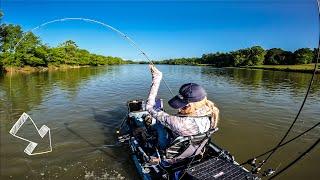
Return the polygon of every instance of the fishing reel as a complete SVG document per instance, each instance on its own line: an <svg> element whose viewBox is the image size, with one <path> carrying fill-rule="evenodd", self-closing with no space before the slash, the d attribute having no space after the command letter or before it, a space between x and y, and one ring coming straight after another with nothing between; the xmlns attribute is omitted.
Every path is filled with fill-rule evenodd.
<svg viewBox="0 0 320 180"><path fill-rule="evenodd" d="M234 156L231 155L230 152L229 152L225 150L221 150L218 156L221 157L222 157L227 160L231 162L234 162L235 160Z"/></svg>
<svg viewBox="0 0 320 180"><path fill-rule="evenodd" d="M144 114L142 117L144 120L145 125L149 127L153 124L153 117L149 114Z"/></svg>
<svg viewBox="0 0 320 180"><path fill-rule="evenodd" d="M253 174L257 174L259 173L261 169L260 165L262 165L260 164L264 162L263 161L259 163L257 163L257 159L255 158L251 158L253 159L250 159L245 163L248 164L252 167L251 172Z"/></svg>
<svg viewBox="0 0 320 180"><path fill-rule="evenodd" d="M252 166L252 168L251 173L253 174L257 174L261 171L262 167L261 169L261 164L265 163L264 162L264 160L260 162L257 165L257 159L255 158L251 158L253 159L249 159L246 163ZM276 171L271 168L270 168L266 170L262 173L262 176L270 176L274 174L275 172Z"/></svg>
<svg viewBox="0 0 320 180"><path fill-rule="evenodd" d="M257 159L255 158L251 158L253 159L250 159L245 163L248 164L252 166L256 167L256 163Z"/></svg>
<svg viewBox="0 0 320 180"><path fill-rule="evenodd" d="M269 176L273 175L276 171L271 168L268 168L270 169L265 170L263 174L261 175L265 176Z"/></svg>
<svg viewBox="0 0 320 180"><path fill-rule="evenodd" d="M130 135L128 134L123 135L118 137L118 142L123 143L129 140L130 140Z"/></svg>

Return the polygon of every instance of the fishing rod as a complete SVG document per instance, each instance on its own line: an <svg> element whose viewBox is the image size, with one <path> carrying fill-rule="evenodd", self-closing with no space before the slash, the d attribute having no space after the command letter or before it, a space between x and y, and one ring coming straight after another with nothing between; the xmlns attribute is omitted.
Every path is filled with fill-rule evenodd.
<svg viewBox="0 0 320 180"><path fill-rule="evenodd" d="M13 53L17 52L16 51L16 49L25 38L26 38L27 34L32 32L40 28L50 24L59 22L68 21L81 21L95 23L103 26L115 32L128 42L128 43L142 54L150 63L150 64L154 65L154 63L144 51L128 36L119 30L108 24L104 23L103 22L87 18L77 17L69 17L65 18L57 19L49 21L48 21L37 26L26 32L13 47ZM174 96L174 95L171 89L163 77L163 81L167 89L168 89L172 96Z"/></svg>
<svg viewBox="0 0 320 180"><path fill-rule="evenodd" d="M319 59L320 55L320 31L318 28L318 41L317 54L316 61L314 65L313 73L309 82L309 83L305 96L299 109L298 112L295 117L289 128L286 132L285 134L275 147L272 150L265 160L262 161L258 166L253 168L252 172L254 173L258 173L261 169L264 164L268 162L268 161L281 146L281 145L288 135L297 121L304 107L306 101L309 95L311 88L313 84L314 78L316 75L318 64ZM317 6L318 18L318 22L320 22L320 4L319 0L317 0Z"/></svg>

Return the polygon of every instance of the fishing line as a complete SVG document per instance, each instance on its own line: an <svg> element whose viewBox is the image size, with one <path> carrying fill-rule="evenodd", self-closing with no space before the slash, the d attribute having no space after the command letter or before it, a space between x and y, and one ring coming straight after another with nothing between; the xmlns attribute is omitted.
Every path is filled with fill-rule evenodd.
<svg viewBox="0 0 320 180"><path fill-rule="evenodd" d="M320 57L320 32L318 28L319 35L318 33L318 41L317 56L313 71L313 73L308 86L307 91L304 98L302 103L296 116L294 120L285 134L276 146L267 157L267 158L260 163L255 169L258 171L260 170L263 165L267 162L278 149L281 145L292 129L294 125L299 117L301 112L302 112L304 106L310 92L317 70L319 57ZM318 20L318 24L320 21L320 7L319 0L317 0Z"/></svg>
<svg viewBox="0 0 320 180"><path fill-rule="evenodd" d="M313 144L304 152L294 160L285 167L278 172L276 174L269 178L269 180L273 179L288 169L296 163L302 158L306 155L314 148L319 144L320 141L320 137L318 140L313 143L315 144Z"/></svg>
<svg viewBox="0 0 320 180"><path fill-rule="evenodd" d="M280 147L285 146L287 144L304 135L313 129L320 125L320 122L319 122L310 128L306 130L298 135L287 141L281 144ZM276 148L273 148L257 156L252 159L247 160L247 162L244 162L239 165L244 165L249 163L254 159L259 158L273 151Z"/></svg>
<svg viewBox="0 0 320 180"><path fill-rule="evenodd" d="M128 114L128 113L122 118L121 123L117 128L117 133L120 133L120 131L122 128L122 127L124 124L127 118Z"/></svg>
<svg viewBox="0 0 320 180"><path fill-rule="evenodd" d="M69 17L65 18L57 19L45 22L40 25L33 28L25 33L15 45L13 49L13 53L15 53L17 47L19 46L23 39L25 39L26 35L40 28L53 23L67 21L81 21L95 23L103 26L115 32L127 41L133 47L139 51L150 63L150 64L154 65L154 63L144 51L128 36L119 30L108 24L104 23L100 21L95 20L86 18L78 17L72 18L74 17ZM165 85L172 95L173 97L174 95L172 91L168 85L164 78L163 77L163 81Z"/></svg>

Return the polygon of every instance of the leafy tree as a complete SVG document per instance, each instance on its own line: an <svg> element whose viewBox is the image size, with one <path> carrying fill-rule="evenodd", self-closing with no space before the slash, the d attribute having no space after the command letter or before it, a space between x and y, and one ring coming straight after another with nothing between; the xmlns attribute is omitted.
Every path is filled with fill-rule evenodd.
<svg viewBox="0 0 320 180"><path fill-rule="evenodd" d="M231 56L233 60L232 59L233 65L234 66L242 66L249 65L245 63L248 63L248 58L249 50L247 49L241 49L233 52L231 52Z"/></svg>
<svg viewBox="0 0 320 180"><path fill-rule="evenodd" d="M249 64L254 65L262 65L264 61L264 56L266 55L266 51L260 46L255 46L251 47L249 51L251 52L249 52L248 63L246 64L251 65Z"/></svg>
<svg viewBox="0 0 320 180"><path fill-rule="evenodd" d="M66 58L64 49L62 48L57 47L55 48L51 48L49 51L48 65L49 64L54 65L65 64L65 58Z"/></svg>
<svg viewBox="0 0 320 180"><path fill-rule="evenodd" d="M41 59L46 63L44 64L47 64L49 60L49 51L50 51L49 47L45 45L41 45L41 46L36 47L33 52L34 56L35 56Z"/></svg>
<svg viewBox="0 0 320 180"><path fill-rule="evenodd" d="M82 49L78 49L76 56L78 60L78 64L81 65L88 65L90 63L91 59L91 54L86 50Z"/></svg>
<svg viewBox="0 0 320 180"><path fill-rule="evenodd" d="M273 48L266 51L262 47L258 46L254 46L250 48L241 49L227 53L216 52L216 53L203 54L201 58L181 58L165 60L156 63L169 64L209 64L218 67L222 67L233 66L237 67L242 66L252 66L265 64L270 65L275 65L298 64L303 64L308 63L315 62L315 58L316 50L312 51L307 48L303 48L298 50L293 53L289 51L285 51L279 48Z"/></svg>
<svg viewBox="0 0 320 180"><path fill-rule="evenodd" d="M66 47L74 49L77 49L78 48L77 44L73 41L72 40L68 40L63 43L59 45L62 47Z"/></svg>
<svg viewBox="0 0 320 180"><path fill-rule="evenodd" d="M37 57L33 56L33 54L25 54L23 57L24 61L24 65L29 65L34 67L37 66L44 66L46 64L44 60Z"/></svg>
<svg viewBox="0 0 320 180"><path fill-rule="evenodd" d="M199 64L200 63L209 64L219 67L232 66L231 64L233 64L233 60L230 54L228 53L222 53L218 52L216 53L204 54L201 59L194 58L196 64L197 60Z"/></svg>
<svg viewBox="0 0 320 180"><path fill-rule="evenodd" d="M4 57L3 58L3 53L0 53L0 74L1 76L4 71L3 61Z"/></svg>
<svg viewBox="0 0 320 180"><path fill-rule="evenodd" d="M254 47L243 49L241 49L237 51L231 52L232 59L234 59L230 62L233 62L233 66L248 66L259 65L263 64L265 54L266 54L265 50L262 47L258 46L252 46Z"/></svg>
<svg viewBox="0 0 320 180"><path fill-rule="evenodd" d="M284 62L280 64L282 65L295 64L294 61L294 54L292 52L288 51L284 51L283 54L285 58Z"/></svg>
<svg viewBox="0 0 320 180"><path fill-rule="evenodd" d="M76 55L77 53L78 47L75 42L71 40L68 40L66 41L58 46L58 47L63 49L64 53L64 56L65 64L79 64L78 61L78 59Z"/></svg>
<svg viewBox="0 0 320 180"><path fill-rule="evenodd" d="M12 51L15 45L16 44L18 43L18 39L22 37L22 31L20 26L18 26L10 24L11 25L2 24L0 27L0 48L1 52L3 52Z"/></svg>
<svg viewBox="0 0 320 180"><path fill-rule="evenodd" d="M285 51L279 48L273 48L269 50L268 50L265 56L265 59L264 64L270 65L274 65L285 64L286 57L284 51L285 53Z"/></svg>
<svg viewBox="0 0 320 180"><path fill-rule="evenodd" d="M314 48L313 53L313 55L314 57L312 62L315 63L318 57L318 48Z"/></svg>
<svg viewBox="0 0 320 180"><path fill-rule="evenodd" d="M303 48L296 50L294 53L294 64L306 64L311 63L314 58L314 54L312 50L308 48Z"/></svg>
<svg viewBox="0 0 320 180"><path fill-rule="evenodd" d="M34 56L34 52L36 48L40 45L40 41L38 37L36 37L33 33L29 33L23 34L23 31L22 31L20 26L9 24L10 25L2 24L0 30L0 46L4 65L14 66L33 65L41 65L45 64L44 61Z"/></svg>
<svg viewBox="0 0 320 180"><path fill-rule="evenodd" d="M15 66L19 67L27 65L32 66L39 66L58 65L62 64L75 65L110 65L127 63L120 58L116 57L98 55L92 54L84 49L80 49L74 41L68 40L62 43L57 47L50 47L42 43L39 38L31 32L24 33L20 26L16 25L8 24L2 24L0 27L0 55L1 59L0 64L0 69L4 66Z"/></svg>

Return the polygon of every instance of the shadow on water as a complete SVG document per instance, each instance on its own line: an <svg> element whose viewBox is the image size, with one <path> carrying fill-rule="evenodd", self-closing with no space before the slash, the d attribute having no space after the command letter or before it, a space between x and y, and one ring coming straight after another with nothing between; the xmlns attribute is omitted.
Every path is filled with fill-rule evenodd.
<svg viewBox="0 0 320 180"><path fill-rule="evenodd" d="M82 136L77 132L69 127L68 128L69 124L70 123L64 123L66 129L71 133L80 139L85 142L96 150L100 151L109 157L114 158L112 159L117 159L117 157L115 155L111 154L100 147L103 147L100 145L95 144L91 142Z"/></svg>
<svg viewBox="0 0 320 180"><path fill-rule="evenodd" d="M105 142L104 140L105 145L110 145L110 139L107 139L111 137L114 139L114 145L116 142L117 136L116 131L119 127L121 123L121 120L126 116L125 109L120 107L110 111L101 112L97 112L97 110L93 108L91 108L93 113L94 119L94 120L100 124L106 138Z"/></svg>
<svg viewBox="0 0 320 180"><path fill-rule="evenodd" d="M139 177L134 167L135 167L134 163L128 159L131 159L130 156L129 150L127 144L116 144L117 136L116 132L121 124L121 121L127 116L126 107L120 104L116 106L117 108L109 111L99 112L94 108L92 108L91 107L94 118L95 121L101 125L101 129L103 130L105 138L104 142L105 146L111 145L111 148L117 156L117 161L119 164L120 162L123 169L126 173L130 174L130 179L139 179ZM117 146L112 146L112 142ZM111 137L112 141L110 139Z"/></svg>

